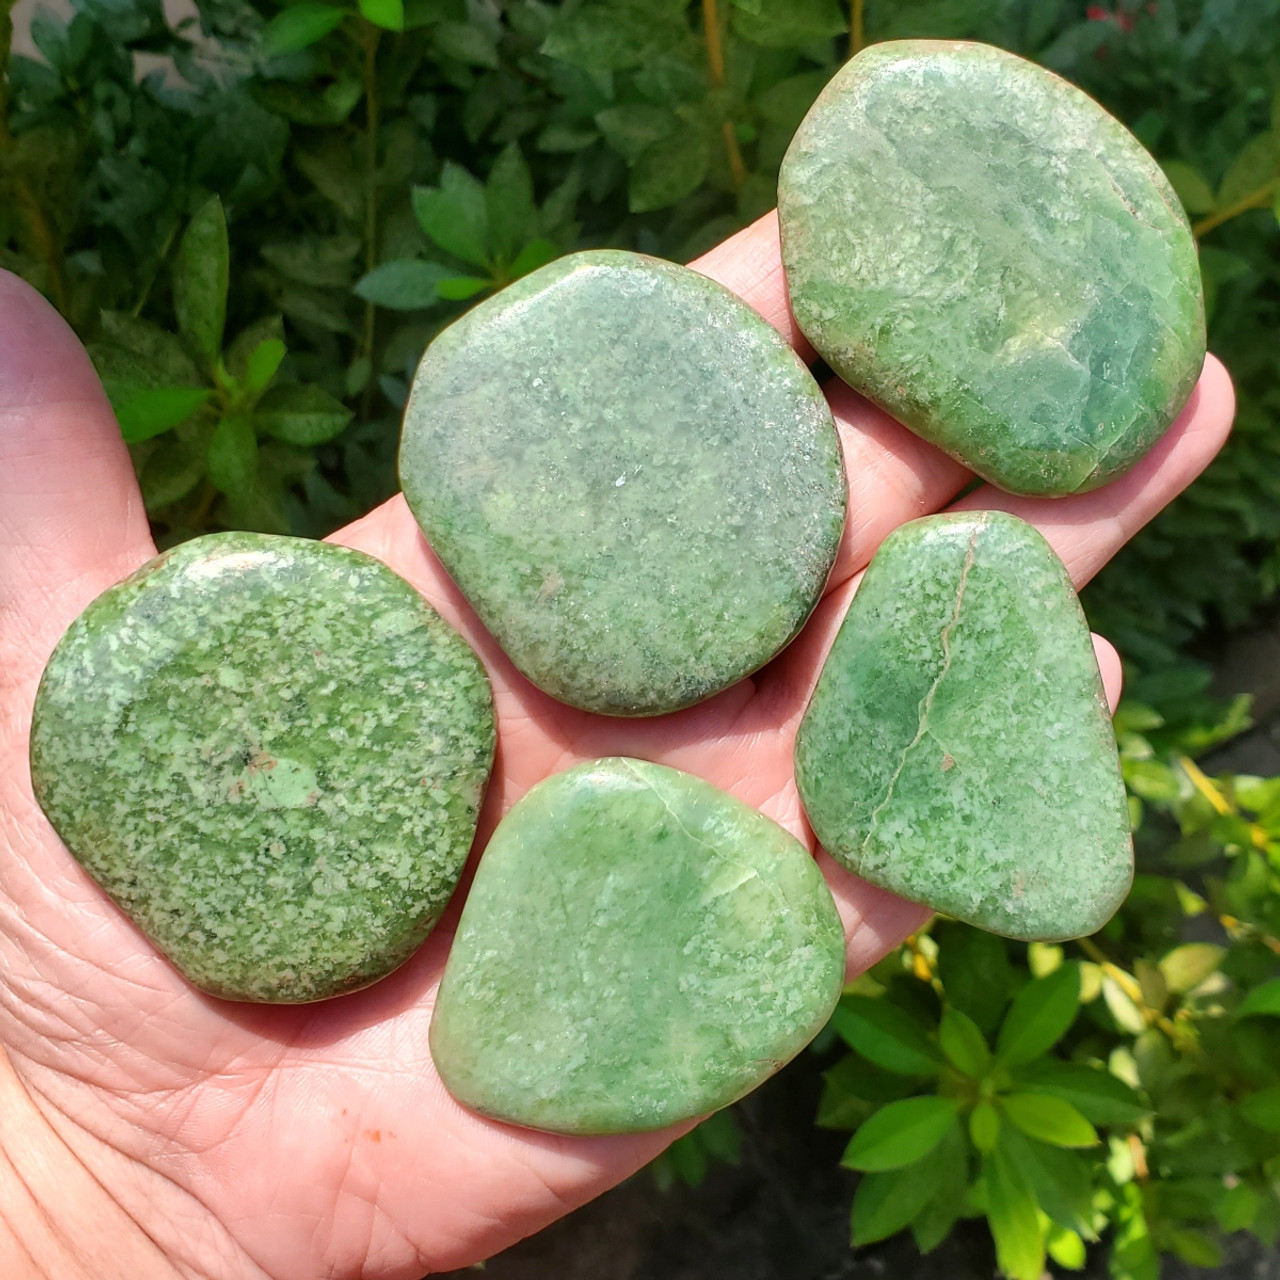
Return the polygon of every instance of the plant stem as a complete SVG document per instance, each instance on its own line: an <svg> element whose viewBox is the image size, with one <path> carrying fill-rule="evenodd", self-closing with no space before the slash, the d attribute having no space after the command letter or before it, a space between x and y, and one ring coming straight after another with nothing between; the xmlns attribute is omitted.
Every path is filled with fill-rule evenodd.
<svg viewBox="0 0 1280 1280"><path fill-rule="evenodd" d="M716 0L702 0L704 31L710 78L713 86L718 89L724 87L726 80L724 57ZM738 144L732 121L726 119L721 125L721 132L734 189L740 189L748 175Z"/></svg>
<svg viewBox="0 0 1280 1280"><path fill-rule="evenodd" d="M852 0L851 7L849 57L853 56L860 52L865 46L864 11L864 0Z"/></svg>
<svg viewBox="0 0 1280 1280"><path fill-rule="evenodd" d="M1232 204L1208 216L1193 224L1192 232L1197 240L1224 223L1251 209L1264 206L1280 186L1280 174Z"/></svg>
<svg viewBox="0 0 1280 1280"><path fill-rule="evenodd" d="M377 265L377 189L379 108L377 93L376 56L381 33L377 26L365 20L363 24L365 120L365 204L364 213L365 271L372 271ZM372 303L366 303L363 330L359 353L372 360L375 335L376 312ZM367 417L370 413L372 378L362 392L361 415Z"/></svg>

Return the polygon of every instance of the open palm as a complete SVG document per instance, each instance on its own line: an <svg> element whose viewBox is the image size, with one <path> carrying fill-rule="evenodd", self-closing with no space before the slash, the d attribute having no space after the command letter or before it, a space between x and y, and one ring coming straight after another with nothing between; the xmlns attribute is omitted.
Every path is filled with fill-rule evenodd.
<svg viewBox="0 0 1280 1280"><path fill-rule="evenodd" d="M34 803L26 761L30 709L43 663L65 627L92 598L155 554L127 455L91 364L70 331L37 295L10 276L0 281L0 968L0 1040L8 1051L10 1088L27 1097L72 1160L122 1212L121 1223L147 1241L150 1276L405 1278L482 1259L613 1184L659 1152L674 1133L574 1140L524 1131L470 1114L447 1096L430 1062L427 1030L457 906L408 965L371 989L314 1006L264 1007L221 1002L191 990L75 864ZM849 523L827 594L802 636L767 668L700 706L652 720L613 720L570 710L533 689L504 658L439 565L398 496L333 538L373 554L406 578L476 647L493 681L499 725L499 753L476 848L505 811L536 782L581 760L615 753L649 758L693 773L759 807L816 849L794 787L790 756L798 720L860 572L883 537L901 522L947 507L971 477L836 381L828 389L843 443L851 490ZM1007 509L1037 524L1081 584L1203 468L1224 439L1232 413L1231 384L1212 356L1185 412L1157 449L1131 473L1096 493L1058 500L1019 499L982 487L955 505ZM772 215L693 264L738 293L812 358L787 311ZM867 886L819 855L846 925L854 971L875 961L925 918L923 910ZM1114 652L1099 648L1111 696L1120 676Z"/></svg>

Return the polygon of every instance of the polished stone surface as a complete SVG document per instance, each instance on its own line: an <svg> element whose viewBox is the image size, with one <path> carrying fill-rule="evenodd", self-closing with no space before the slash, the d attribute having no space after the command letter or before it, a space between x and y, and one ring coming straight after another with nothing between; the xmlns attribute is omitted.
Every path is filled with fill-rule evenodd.
<svg viewBox="0 0 1280 1280"><path fill-rule="evenodd" d="M798 1052L824 1024L840 993L845 968L843 932L830 893L807 849L761 813L689 774L637 760L612 758L582 765L538 784L511 810L493 835L471 886L440 990L431 1030L431 1051L444 1082L456 1098L485 1115L566 1134L652 1130L720 1108L753 1088Z"/></svg>
<svg viewBox="0 0 1280 1280"><path fill-rule="evenodd" d="M224 534L183 543L96 599L70 627L45 668L34 711L31 764L37 798L72 853L191 983L221 997L283 1003L315 1000L367 985L406 960L430 930L454 889L470 846L493 755L494 725L487 676L466 643L400 578L368 555L322 543L252 534Z"/></svg>
<svg viewBox="0 0 1280 1280"><path fill-rule="evenodd" d="M871 46L849 62L824 90L792 140L778 180L782 254L795 318L835 371L910 428L1007 491L1052 495L1091 489L1123 471L1152 446L1182 408L1199 374L1205 349L1202 290L1195 247L1181 204L1158 166L1124 127L1078 89L1034 64L987 45L900 40Z"/></svg>
<svg viewBox="0 0 1280 1280"><path fill-rule="evenodd" d="M698 702L756 670L793 638L821 594L841 534L847 497L839 443L827 405L806 368L773 329L723 287L685 268L631 253L592 250L555 261L477 306L439 336L423 357L406 410L399 470L406 497L434 550L515 665L543 690L576 707L614 715L653 715Z"/></svg>
<svg viewBox="0 0 1280 1280"><path fill-rule="evenodd" d="M799 790L816 835L837 861L877 885L994 932L1017 938L1061 939L1093 933L1109 918L1126 894L1132 875L1132 850L1125 792L1103 690L1087 626L1062 564L1036 530L1009 515L988 511L928 517L903 526L882 544L852 602L799 729L795 760Z"/></svg>

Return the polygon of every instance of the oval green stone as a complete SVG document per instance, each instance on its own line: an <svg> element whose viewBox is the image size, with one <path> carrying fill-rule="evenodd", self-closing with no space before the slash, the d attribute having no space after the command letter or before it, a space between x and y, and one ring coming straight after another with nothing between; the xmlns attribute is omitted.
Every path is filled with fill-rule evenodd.
<svg viewBox="0 0 1280 1280"><path fill-rule="evenodd" d="M405 415L399 470L406 498L434 550L515 665L542 690L576 707L616 715L654 715L698 702L753 672L793 639L821 595L841 535L847 498L840 447L826 402L805 367L776 332L731 293L694 271L634 254L596 250L566 257L513 284L464 316L432 342L419 367Z"/></svg>
<svg viewBox="0 0 1280 1280"><path fill-rule="evenodd" d="M841 992L845 965L844 936L831 896L808 850L764 815L695 777L643 761L613 758L583 765L538 784L515 806L494 832L469 892L433 1013L430 1049L449 1092L474 1110L513 1123L565 1133L608 1133L654 1129L715 1110L745 1094L796 1054L824 1025Z"/></svg>
<svg viewBox="0 0 1280 1280"><path fill-rule="evenodd" d="M1019 493L1056 495L1094 488L1128 468L1154 444L1187 401L1205 354L1203 298L1195 246L1179 200L1157 164L1124 127L1076 87L1014 55L980 44L903 41L875 44L850 61L823 91L793 139L781 169L778 198L783 260L793 311L800 327L836 372L911 429L1000 487Z"/></svg>
<svg viewBox="0 0 1280 1280"><path fill-rule="evenodd" d="M1088 627L1063 565L1038 531L1009 515L985 511L931 517L905 524L884 541L867 571L830 652L797 735L796 780L814 833L835 859L867 881L993 932L1021 939L1064 939L1100 929L1122 901L1133 876L1129 813L1111 723Z"/></svg>
<svg viewBox="0 0 1280 1280"><path fill-rule="evenodd" d="M283 1003L321 999L367 985L408 959L439 918L467 858L492 759L495 733L487 675L465 642L398 576L368 555L323 543L249 533L198 538L162 555L91 603L58 643L42 678L34 710L30 766L37 799L70 851L191 983L220 997Z"/></svg>

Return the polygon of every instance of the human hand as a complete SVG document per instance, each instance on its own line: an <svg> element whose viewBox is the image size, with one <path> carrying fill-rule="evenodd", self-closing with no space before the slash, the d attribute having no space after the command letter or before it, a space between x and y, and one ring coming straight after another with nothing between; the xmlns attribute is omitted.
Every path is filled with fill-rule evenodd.
<svg viewBox="0 0 1280 1280"><path fill-rule="evenodd" d="M192 990L116 909L69 855L33 801L27 763L31 704L43 665L63 630L90 600L155 554L128 456L93 369L72 333L32 290L9 276L0 281L0 958L0 1038L11 1064L0 1063L0 1271L6 1276L183 1277L408 1279L482 1259L607 1188L653 1157L676 1132L573 1139L517 1129L467 1112L444 1092L426 1047L432 1004L465 885L434 934L407 964L372 989L303 1007L233 1005ZM332 538L375 555L407 579L477 649L493 681L500 745L476 848L505 811L536 782L579 761L607 755L639 756L691 772L761 809L815 849L846 926L851 972L866 968L922 923L928 912L862 883L817 850L796 794L791 761L796 726L859 576L880 541L901 522L948 507L970 475L835 380L828 388L850 475L850 518L826 595L801 636L767 668L701 705L652 720L613 720L568 709L535 689L514 670L450 581L398 496ZM1225 370L1211 357L1185 411L1155 450L1128 474L1098 491L1060 499L1015 498L984 486L953 505L1011 511L1040 528L1080 586L1205 466L1225 438L1234 404ZM772 214L693 264L746 299L812 360L788 313ZM1098 650L1109 698L1118 695L1119 659L1103 641Z"/></svg>

